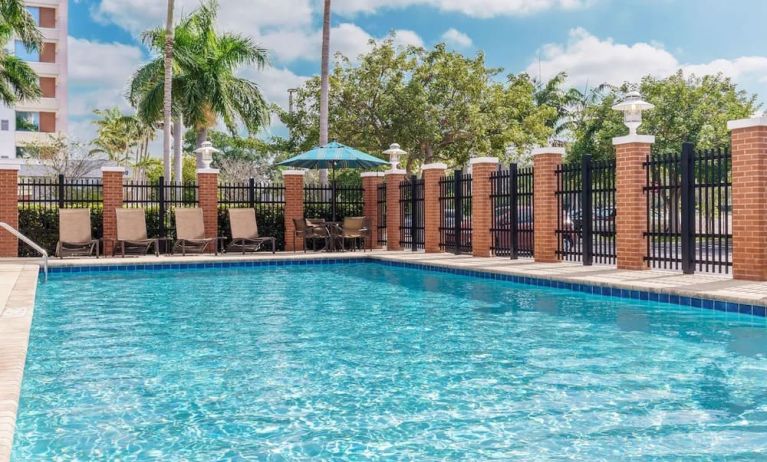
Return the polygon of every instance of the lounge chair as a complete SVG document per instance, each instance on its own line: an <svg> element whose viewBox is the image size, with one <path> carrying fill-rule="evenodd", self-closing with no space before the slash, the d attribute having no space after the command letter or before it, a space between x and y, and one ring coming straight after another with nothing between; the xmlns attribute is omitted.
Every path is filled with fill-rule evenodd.
<svg viewBox="0 0 767 462"><path fill-rule="evenodd" d="M212 243L214 253L218 255L218 238L215 237L211 238L206 237L205 232L203 210L200 208L175 208L176 238L172 253L175 253L180 247L182 255L186 255L187 250L194 253L204 253L209 250Z"/></svg>
<svg viewBox="0 0 767 462"><path fill-rule="evenodd" d="M92 238L90 215L90 210L85 208L80 208L76 209L59 209L59 240L56 247L56 255L60 258L72 256L92 256L94 252L97 259L99 256L99 241Z"/></svg>
<svg viewBox="0 0 767 462"><path fill-rule="evenodd" d="M227 251L237 250L241 250L244 255L246 251L257 252L266 242L270 242L272 253L276 252L276 241L274 237L260 237L258 231L255 208L230 208L228 211L232 241L227 248Z"/></svg>
<svg viewBox="0 0 767 462"><path fill-rule="evenodd" d="M122 257L125 257L127 248L129 254L145 255L154 245L154 254L159 257L159 239L148 238L147 233L145 210L142 208L115 208L116 216L117 232L116 247L119 246Z"/></svg>
<svg viewBox="0 0 767 462"><path fill-rule="evenodd" d="M369 235L366 225L366 219L363 217L348 217L344 218L341 230L340 237L342 241L342 246L345 250L347 240L352 240L354 249L358 248L357 243L361 241L362 245L362 249L364 252L366 241Z"/></svg>

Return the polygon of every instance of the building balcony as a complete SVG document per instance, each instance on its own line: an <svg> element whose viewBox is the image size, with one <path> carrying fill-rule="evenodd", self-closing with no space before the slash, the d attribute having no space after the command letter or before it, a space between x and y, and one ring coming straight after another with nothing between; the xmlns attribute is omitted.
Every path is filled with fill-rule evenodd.
<svg viewBox="0 0 767 462"><path fill-rule="evenodd" d="M57 112L59 108L59 102L57 98L47 98L43 97L35 101L26 101L19 103L15 106L18 111L29 112Z"/></svg>
<svg viewBox="0 0 767 462"><path fill-rule="evenodd" d="M55 133L33 132L17 131L15 136L16 140L16 145L22 146L28 144L33 143L42 144L46 143L50 141L52 135L55 136Z"/></svg>
<svg viewBox="0 0 767 462"><path fill-rule="evenodd" d="M35 71L35 73L41 76L59 76L61 69L57 63L33 62L29 62L30 67Z"/></svg>

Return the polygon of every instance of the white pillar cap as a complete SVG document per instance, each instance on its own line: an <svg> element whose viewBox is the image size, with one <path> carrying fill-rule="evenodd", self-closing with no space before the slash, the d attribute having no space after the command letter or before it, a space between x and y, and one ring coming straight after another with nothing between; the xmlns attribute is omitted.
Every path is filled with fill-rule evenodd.
<svg viewBox="0 0 767 462"><path fill-rule="evenodd" d="M305 176L306 172L305 170L285 170L282 172L283 176Z"/></svg>
<svg viewBox="0 0 767 462"><path fill-rule="evenodd" d="M727 126L728 130L733 130L747 128L767 126L767 116L762 116L756 117L728 121Z"/></svg>
<svg viewBox="0 0 767 462"><path fill-rule="evenodd" d="M626 144L655 144L655 136L649 135L642 135L636 134L634 135L628 135L619 137L615 137L612 139L612 143L614 146Z"/></svg>
<svg viewBox="0 0 767 462"><path fill-rule="evenodd" d="M372 177L383 177L385 173L381 172L364 172L359 175L363 178Z"/></svg>
<svg viewBox="0 0 767 462"><path fill-rule="evenodd" d="M201 168L196 170L197 175L202 174L219 174L219 169L207 168Z"/></svg>
<svg viewBox="0 0 767 462"><path fill-rule="evenodd" d="M101 167L101 173L110 172L120 173L124 174L127 173L127 169L125 167L119 166L105 166Z"/></svg>
<svg viewBox="0 0 767 462"><path fill-rule="evenodd" d="M541 147L532 149L531 155L534 156L545 154L554 154L565 155L565 148L561 147Z"/></svg>
<svg viewBox="0 0 767 462"><path fill-rule="evenodd" d="M407 173L407 171L403 169L398 169L394 170L388 170L383 173L386 175L406 175Z"/></svg>
<svg viewBox="0 0 767 462"><path fill-rule="evenodd" d="M447 170L447 165L444 163L430 163L422 166L421 170L423 171L428 170Z"/></svg>
<svg viewBox="0 0 767 462"><path fill-rule="evenodd" d="M499 164L499 159L495 157L480 157L476 158L471 158L469 162L471 166L478 164Z"/></svg>

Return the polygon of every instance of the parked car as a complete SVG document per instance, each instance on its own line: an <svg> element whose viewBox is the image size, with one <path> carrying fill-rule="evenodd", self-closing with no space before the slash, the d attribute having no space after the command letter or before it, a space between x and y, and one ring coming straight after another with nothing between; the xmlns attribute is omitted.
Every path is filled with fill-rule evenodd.
<svg viewBox="0 0 767 462"><path fill-rule="evenodd" d="M533 231L534 227L532 211L529 207L520 207L517 211L517 228L518 232L517 241L517 250L521 252L527 252L532 253L533 249ZM509 230L513 229L513 209L507 205L495 208L494 212L495 216L494 227L501 230ZM512 232L498 231L494 233L494 245L496 255L508 255L511 250Z"/></svg>

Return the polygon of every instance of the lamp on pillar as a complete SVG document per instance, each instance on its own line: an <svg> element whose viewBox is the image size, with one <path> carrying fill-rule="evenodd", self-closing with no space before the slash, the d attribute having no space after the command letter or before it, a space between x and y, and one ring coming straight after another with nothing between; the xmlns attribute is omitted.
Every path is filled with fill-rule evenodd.
<svg viewBox="0 0 767 462"><path fill-rule="evenodd" d="M643 100L640 93L636 91L631 91L626 96L623 101L612 107L612 109L623 112L624 116L624 124L628 127L630 131L629 135L636 135L637 128L642 124L642 111L653 109L654 105Z"/></svg>
<svg viewBox="0 0 767 462"><path fill-rule="evenodd" d="M197 168L202 169L209 169L214 155L212 154L222 152L214 147L210 141L204 141L200 147L193 152L197 155Z"/></svg>
<svg viewBox="0 0 767 462"><path fill-rule="evenodd" d="M400 157L407 154L407 152L401 149L400 145L396 143L392 143L387 150L383 151L383 154L388 155L390 160L391 168L393 171L398 169L398 166Z"/></svg>

